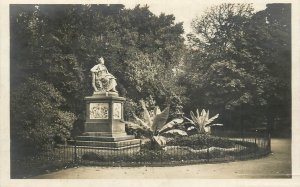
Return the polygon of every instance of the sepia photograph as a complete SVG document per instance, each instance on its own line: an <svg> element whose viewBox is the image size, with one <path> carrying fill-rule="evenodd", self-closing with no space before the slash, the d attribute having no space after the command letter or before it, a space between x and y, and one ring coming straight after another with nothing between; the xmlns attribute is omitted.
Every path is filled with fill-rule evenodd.
<svg viewBox="0 0 300 187"><path fill-rule="evenodd" d="M94 1L46 3L33 2L7 3L8 61L1 68L7 66L8 92L6 99L9 106L6 132L8 140L1 139L7 146L8 180L35 181L41 179L128 179L132 182L143 179L249 179L284 179L288 181L298 177L300 173L293 170L292 153L294 122L292 117L294 94L292 98L294 60L292 53L294 39L292 35L294 6L295 2L283 1L210 1L166 1L159 1L106 1ZM273 183L264 182L262 186L267 186Z"/></svg>

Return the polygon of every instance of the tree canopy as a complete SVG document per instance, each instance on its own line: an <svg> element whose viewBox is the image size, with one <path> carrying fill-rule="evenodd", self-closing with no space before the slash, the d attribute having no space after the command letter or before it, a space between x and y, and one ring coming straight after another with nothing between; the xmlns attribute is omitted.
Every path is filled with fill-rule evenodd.
<svg viewBox="0 0 300 187"><path fill-rule="evenodd" d="M189 98L193 101L193 106L198 101L198 105L211 106L218 110L222 110L225 115L231 118L226 120L231 123L243 123L245 120L250 125L255 124L258 126L267 122L273 125L276 118L285 121L290 118L291 81L290 72L291 57L290 8L290 4L269 4L265 10L254 13L251 4L222 4L213 7L207 11L205 15L194 20L192 25L194 29L194 33L189 35L188 39L190 46L186 60L186 66L187 78L183 80L188 87ZM236 120L231 119L232 114Z"/></svg>
<svg viewBox="0 0 300 187"><path fill-rule="evenodd" d="M72 135L80 134L83 126L85 108L83 98L92 94L91 77L90 69L96 64L96 59L102 56L105 60L107 68L117 79L119 94L127 98L129 103L125 105L127 110L125 118L130 116L130 110L136 110L135 106L138 100L152 95L162 105L166 105L174 92L180 93L180 89L172 89L177 81L172 69L179 64L184 46L182 23L175 23L175 16L162 14L158 16L154 15L147 6L142 7L138 5L132 9L125 9L123 5L102 5L11 5L10 9L11 31L11 93L16 93L12 98L12 102L22 100L24 102L18 102L17 107L12 107L12 113L22 113L29 116L30 112L23 109L32 105L32 100L29 95L22 95L22 93L34 86L41 99L34 101L40 104L51 105L52 100L43 98L43 91L47 86L65 102L50 107L48 112L57 111L66 112L71 115L73 120L77 119L73 125ZM21 121L24 116L13 116L12 128L20 133L25 129L19 127L25 126L25 122ZM30 123L34 131L34 118ZM63 116L56 116L58 120L63 120ZM37 137L42 136L36 129ZM40 84L44 85L39 88Z"/></svg>

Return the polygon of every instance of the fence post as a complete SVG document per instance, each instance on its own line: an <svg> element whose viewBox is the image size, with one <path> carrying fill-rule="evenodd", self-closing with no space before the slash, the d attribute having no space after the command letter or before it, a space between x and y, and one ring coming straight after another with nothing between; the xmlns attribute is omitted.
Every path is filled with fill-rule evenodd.
<svg viewBox="0 0 300 187"><path fill-rule="evenodd" d="M255 139L255 143L257 146L257 141L258 131L256 128L254 135Z"/></svg>
<svg viewBox="0 0 300 187"><path fill-rule="evenodd" d="M271 134L269 130L267 135L268 141L268 151L271 152Z"/></svg>
<svg viewBox="0 0 300 187"><path fill-rule="evenodd" d="M162 166L162 148L160 148L160 163Z"/></svg>
<svg viewBox="0 0 300 187"><path fill-rule="evenodd" d="M242 137L242 141L244 144L245 138L244 129L242 129L241 133Z"/></svg>
<svg viewBox="0 0 300 187"><path fill-rule="evenodd" d="M143 162L143 160L144 160L142 156L143 156L142 149L142 141L140 138L139 145L139 153L138 153L141 157L140 156L140 161L138 162Z"/></svg>
<svg viewBox="0 0 300 187"><path fill-rule="evenodd" d="M74 161L76 164L77 160L77 143L75 139L74 144Z"/></svg>
<svg viewBox="0 0 300 187"><path fill-rule="evenodd" d="M207 161L209 164L209 146L207 149Z"/></svg>

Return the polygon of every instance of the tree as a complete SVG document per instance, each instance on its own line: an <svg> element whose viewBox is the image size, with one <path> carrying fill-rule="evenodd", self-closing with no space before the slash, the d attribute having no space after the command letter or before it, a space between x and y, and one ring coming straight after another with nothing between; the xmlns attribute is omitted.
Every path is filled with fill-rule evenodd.
<svg viewBox="0 0 300 187"><path fill-rule="evenodd" d="M252 15L253 7L249 4L223 4L214 6L207 10L204 16L198 17L192 21L192 26L196 35L190 34L188 36L191 46L197 48L195 49L200 49L204 48L207 52L210 52L210 55L206 56L211 58L211 60L218 59L222 58L223 59L227 57L226 52L234 48L234 42L243 36L243 29L244 25L248 22Z"/></svg>
<svg viewBox="0 0 300 187"><path fill-rule="evenodd" d="M289 129L291 124L291 4L268 4L266 9L255 14L247 28L246 39L249 44L246 46L249 52L259 60L266 70L265 74L260 75L265 92L261 93L263 98L267 104L263 109L268 123L272 129L276 123L280 123L281 125L277 131L283 131L280 129Z"/></svg>
<svg viewBox="0 0 300 187"><path fill-rule="evenodd" d="M220 110L231 109L244 103L251 102L251 93L249 88L256 84L253 81L253 75L247 70L252 67L250 64L252 59L247 58L247 54L239 51L235 44L243 37L244 33L243 29L250 20L253 9L249 4L223 4L210 8L203 17L195 19L192 24L196 34L189 34L190 49L187 55L187 79L192 81L185 81L189 85L191 101L198 101L194 104L207 106L212 105Z"/></svg>
<svg viewBox="0 0 300 187"><path fill-rule="evenodd" d="M220 111L226 119L222 119L231 124L235 123L250 127L254 124L259 127L268 118L269 123L284 113L285 119L289 119L290 93L290 12L289 5L280 4L276 5L268 5L266 10L253 14L251 5L229 4L223 4L212 8L202 17L194 20L193 25L195 30L195 34L189 36L190 46L186 61L188 62L186 72L188 72L187 78L192 81L186 81L190 95L192 101L198 100L197 104L206 106L211 105ZM283 112L280 108L284 108Z"/></svg>

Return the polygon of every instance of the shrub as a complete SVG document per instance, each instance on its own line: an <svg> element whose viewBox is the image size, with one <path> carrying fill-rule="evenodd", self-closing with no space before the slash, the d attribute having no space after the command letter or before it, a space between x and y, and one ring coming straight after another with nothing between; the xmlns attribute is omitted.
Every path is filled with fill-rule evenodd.
<svg viewBox="0 0 300 187"><path fill-rule="evenodd" d="M11 99L11 128L12 150L16 155L29 154L33 154L45 148L50 144L60 142L64 142L70 135L70 130L76 118L74 114L70 112L62 110L61 107L65 100L60 93L53 86L53 85L35 78L29 78L16 89L12 90Z"/></svg>
<svg viewBox="0 0 300 187"><path fill-rule="evenodd" d="M167 142L167 145L176 146L188 146L192 148L199 149L203 149L209 147L213 147L229 148L234 147L235 143L235 142L225 138L218 137L212 136L205 134L196 134L186 137L177 137Z"/></svg>
<svg viewBox="0 0 300 187"><path fill-rule="evenodd" d="M105 161L105 158L101 155L97 154L93 152L88 152L82 155L82 160L93 161Z"/></svg>

